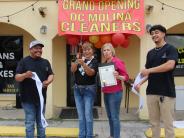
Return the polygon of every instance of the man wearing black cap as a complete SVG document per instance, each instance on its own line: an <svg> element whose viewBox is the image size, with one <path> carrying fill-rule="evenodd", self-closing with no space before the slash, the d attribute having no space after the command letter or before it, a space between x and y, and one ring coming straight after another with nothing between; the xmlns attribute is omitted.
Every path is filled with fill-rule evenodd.
<svg viewBox="0 0 184 138"><path fill-rule="evenodd" d="M49 61L41 57L42 53L42 48L45 46L40 42L36 40L35 40L30 43L29 49L30 51L30 56L28 56L22 59L19 63L16 70L16 75L15 77L16 81L20 82L21 92L21 98L22 104L25 114L26 137L27 138L34 138L35 120L37 124L37 137L40 138L45 138L45 129L42 124L41 119L41 109L39 96L37 86L35 80L32 79L33 75L33 72L35 72L42 83L43 87L42 89L42 93L44 98L44 111L45 113L46 95L47 87L53 80L54 75L52 70Z"/></svg>
<svg viewBox="0 0 184 138"><path fill-rule="evenodd" d="M136 89L139 90L141 84L142 84L147 80L148 80L148 84L146 92L147 96L147 103L149 115L152 131L152 138L160 138L160 120L162 120L164 125L165 131L165 137L168 138L175 138L174 130L173 125L174 117L174 111L175 99L176 95L175 92L175 88L173 72L178 60L178 54L177 49L169 44L166 43L165 38L166 32L166 28L161 25L155 25L151 27L150 31L149 31L153 41L154 42L156 46L148 52L146 62L145 69L142 70L141 73L142 76L146 76L146 79L136 86Z"/></svg>

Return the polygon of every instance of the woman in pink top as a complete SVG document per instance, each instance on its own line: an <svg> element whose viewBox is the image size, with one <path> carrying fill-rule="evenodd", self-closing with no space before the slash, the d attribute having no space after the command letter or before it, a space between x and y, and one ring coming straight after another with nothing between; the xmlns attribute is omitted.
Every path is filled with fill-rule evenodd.
<svg viewBox="0 0 184 138"><path fill-rule="evenodd" d="M110 130L110 137L108 138L120 138L120 125L119 114L122 97L123 88L122 86L122 82L127 81L129 77L128 76L125 66L124 62L119 59L120 58L115 57L115 50L112 45L111 43L107 43L103 45L101 51L106 63L113 63L115 67L114 75L117 81L117 85L112 86L108 86L102 87L102 91L104 94L104 101L107 114L109 120Z"/></svg>

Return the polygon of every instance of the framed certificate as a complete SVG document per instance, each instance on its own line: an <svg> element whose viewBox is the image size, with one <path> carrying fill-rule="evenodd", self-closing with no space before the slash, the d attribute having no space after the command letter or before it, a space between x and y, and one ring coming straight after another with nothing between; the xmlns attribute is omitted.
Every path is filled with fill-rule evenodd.
<svg viewBox="0 0 184 138"><path fill-rule="evenodd" d="M101 87L108 86L110 86L117 85L117 81L113 73L114 73L115 69L114 64L112 63L102 63L104 64L100 64L98 68L99 72L100 79L101 85Z"/></svg>

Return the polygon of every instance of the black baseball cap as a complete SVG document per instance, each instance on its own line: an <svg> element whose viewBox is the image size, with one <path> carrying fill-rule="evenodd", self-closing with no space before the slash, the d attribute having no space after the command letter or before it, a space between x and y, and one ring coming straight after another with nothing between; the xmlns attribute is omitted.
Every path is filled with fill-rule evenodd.
<svg viewBox="0 0 184 138"><path fill-rule="evenodd" d="M155 25L150 28L149 33L151 34L152 31L158 30L166 34L166 32L167 32L165 27L159 24L160 25Z"/></svg>

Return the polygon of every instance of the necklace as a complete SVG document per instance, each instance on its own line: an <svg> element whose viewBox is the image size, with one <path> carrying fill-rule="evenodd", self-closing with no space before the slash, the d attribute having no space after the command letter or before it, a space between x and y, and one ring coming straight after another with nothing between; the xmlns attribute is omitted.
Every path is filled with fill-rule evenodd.
<svg viewBox="0 0 184 138"><path fill-rule="evenodd" d="M158 50L162 49L163 46L159 47L155 47L154 49L157 51L160 51Z"/></svg>

